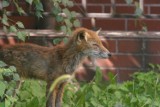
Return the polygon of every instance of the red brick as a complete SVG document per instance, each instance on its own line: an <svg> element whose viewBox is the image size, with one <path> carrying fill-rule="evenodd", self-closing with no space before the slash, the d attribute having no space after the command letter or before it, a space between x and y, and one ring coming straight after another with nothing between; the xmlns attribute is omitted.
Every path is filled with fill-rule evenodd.
<svg viewBox="0 0 160 107"><path fill-rule="evenodd" d="M137 70L119 70L118 75L118 80L119 82L123 82L129 80L133 79L132 78L131 75L132 77L133 73L137 72Z"/></svg>
<svg viewBox="0 0 160 107"><path fill-rule="evenodd" d="M144 3L147 4L160 4L160 0L144 0Z"/></svg>
<svg viewBox="0 0 160 107"><path fill-rule="evenodd" d="M36 25L36 18L33 16L10 16L12 17L8 17L10 18L16 22L17 21L21 21L24 25L26 29L34 29Z"/></svg>
<svg viewBox="0 0 160 107"><path fill-rule="evenodd" d="M112 55L112 57L107 60L109 60L107 64L106 62L108 61L106 60L100 60L104 62L100 62L99 65L100 66L104 66L104 64L111 66L121 68L141 68L142 66L142 56L138 55Z"/></svg>
<svg viewBox="0 0 160 107"><path fill-rule="evenodd" d="M146 19L142 20L143 19L138 20L137 25L136 27L136 21L134 19L130 19L129 21L128 19L128 27L127 27L129 31L132 30L132 31L135 30L141 30L142 29L142 25L146 25L149 32L150 31L160 31L160 20L158 19L153 19L155 20L150 19Z"/></svg>
<svg viewBox="0 0 160 107"><path fill-rule="evenodd" d="M109 3L110 5L111 1L112 0L87 0L87 3L97 3L95 4L100 3L104 3L102 4L106 3L105 4Z"/></svg>
<svg viewBox="0 0 160 107"><path fill-rule="evenodd" d="M127 22L127 30L132 31L139 30L137 31L142 30L142 26L138 23L140 22L133 19L129 19Z"/></svg>
<svg viewBox="0 0 160 107"><path fill-rule="evenodd" d="M152 63L153 64L160 64L160 55L149 55L147 56L146 57L146 64Z"/></svg>
<svg viewBox="0 0 160 107"><path fill-rule="evenodd" d="M111 52L114 53L112 52L116 52L116 40L103 40L102 42L105 47Z"/></svg>
<svg viewBox="0 0 160 107"><path fill-rule="evenodd" d="M91 20L90 18L82 18L82 26L87 28L92 29Z"/></svg>
<svg viewBox="0 0 160 107"><path fill-rule="evenodd" d="M3 38L0 38L0 47L1 47L9 43L7 37Z"/></svg>
<svg viewBox="0 0 160 107"><path fill-rule="evenodd" d="M155 7L151 6L150 9L150 13L153 14L160 14L160 6L153 6Z"/></svg>
<svg viewBox="0 0 160 107"><path fill-rule="evenodd" d="M147 53L156 54L160 54L160 39L156 39L158 40L148 40L146 43L146 49Z"/></svg>
<svg viewBox="0 0 160 107"><path fill-rule="evenodd" d="M119 40L118 43L118 52L123 53L141 53L142 51L142 41L140 40L134 39L136 40L132 39L133 40L129 39L131 40Z"/></svg>
<svg viewBox="0 0 160 107"><path fill-rule="evenodd" d="M13 11L13 4L11 2L10 5L8 7L2 8L5 9L8 11Z"/></svg>
<svg viewBox="0 0 160 107"><path fill-rule="evenodd" d="M147 25L148 31L160 31L160 20L159 19L155 19L153 20L149 19L147 20L148 19L144 20L144 23Z"/></svg>
<svg viewBox="0 0 160 107"><path fill-rule="evenodd" d="M93 6L87 6L87 12L90 13L99 13L103 12L102 8L103 7L99 5L95 6L97 5Z"/></svg>
<svg viewBox="0 0 160 107"><path fill-rule="evenodd" d="M113 30L111 31L116 30L125 30L125 20L123 19L115 19L117 18L113 19L109 19L103 18L105 19L96 19L96 27L98 28L102 28L104 30Z"/></svg>
<svg viewBox="0 0 160 107"><path fill-rule="evenodd" d="M149 14L149 7L148 6L144 6L144 14Z"/></svg>
<svg viewBox="0 0 160 107"><path fill-rule="evenodd" d="M82 0L74 0L76 4L77 3L81 3Z"/></svg>
<svg viewBox="0 0 160 107"><path fill-rule="evenodd" d="M78 12L79 13L85 14L84 13L87 11L85 10L84 9L82 5L76 5L70 8L69 9L69 10Z"/></svg>
<svg viewBox="0 0 160 107"><path fill-rule="evenodd" d="M116 13L121 14L133 14L135 11L135 7L133 6L116 6Z"/></svg>
<svg viewBox="0 0 160 107"><path fill-rule="evenodd" d="M106 13L110 13L111 11L111 6L105 6L104 12Z"/></svg>

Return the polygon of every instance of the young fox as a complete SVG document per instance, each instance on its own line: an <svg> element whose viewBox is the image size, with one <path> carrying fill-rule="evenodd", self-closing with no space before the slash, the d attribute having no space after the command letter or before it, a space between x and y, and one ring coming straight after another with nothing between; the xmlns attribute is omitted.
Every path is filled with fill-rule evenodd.
<svg viewBox="0 0 160 107"><path fill-rule="evenodd" d="M85 28L77 28L73 33L73 34L69 41L66 45L58 45L55 47L44 47L33 44L26 43L18 44L17 44L13 46L7 46L3 47L0 51L0 59L9 65L13 65L17 68L17 72L18 72L20 76L30 78L32 78L44 80L47 82L47 93L48 91L50 86L53 81L58 77L64 74L69 74L73 73L84 58L90 56L90 57L101 58L107 58L111 56L110 52L103 46L101 41L98 36L98 32L96 32L89 30ZM55 90L53 90L53 91L49 98L47 102L47 107L61 107L61 103L63 91L64 85L65 87L65 82L60 84L59 84Z"/></svg>

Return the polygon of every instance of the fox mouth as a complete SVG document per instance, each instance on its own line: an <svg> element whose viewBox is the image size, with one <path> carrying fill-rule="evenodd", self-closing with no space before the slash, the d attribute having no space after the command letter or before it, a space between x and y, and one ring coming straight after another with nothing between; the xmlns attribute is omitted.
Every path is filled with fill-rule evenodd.
<svg viewBox="0 0 160 107"><path fill-rule="evenodd" d="M111 53L101 52L99 56L99 58L108 58L112 56Z"/></svg>

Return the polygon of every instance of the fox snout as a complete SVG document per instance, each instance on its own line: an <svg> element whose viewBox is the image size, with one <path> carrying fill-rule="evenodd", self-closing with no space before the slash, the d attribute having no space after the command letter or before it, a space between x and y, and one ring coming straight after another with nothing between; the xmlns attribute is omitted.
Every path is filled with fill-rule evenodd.
<svg viewBox="0 0 160 107"><path fill-rule="evenodd" d="M100 53L100 58L108 58L112 56L110 52L103 46L102 45L102 49Z"/></svg>
<svg viewBox="0 0 160 107"><path fill-rule="evenodd" d="M112 56L110 52L101 52L100 54L100 58L108 58Z"/></svg>

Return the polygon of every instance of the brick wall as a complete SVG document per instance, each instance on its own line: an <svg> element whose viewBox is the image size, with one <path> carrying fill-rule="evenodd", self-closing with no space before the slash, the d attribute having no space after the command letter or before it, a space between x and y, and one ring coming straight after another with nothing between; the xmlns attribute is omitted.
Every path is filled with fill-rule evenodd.
<svg viewBox="0 0 160 107"><path fill-rule="evenodd" d="M112 57L109 59L99 59L96 61L98 66L100 67L104 74L104 78L107 79L109 78L105 75L110 71L117 75L117 81L121 82L122 81L127 80L131 78L130 75L135 72L138 71L147 69L149 63L158 64L160 64L160 44L159 46L160 40L160 32L151 32L136 34L138 33L128 32L110 32L102 31L100 35L101 38L105 47L112 53ZM29 31L31 35L31 37L25 42L29 42L34 43L45 46L49 46L49 44L52 44L52 39L53 39L59 35L60 37L60 35L51 31L47 30L31 30L33 31ZM90 62L86 61L85 61L84 66L80 67L77 77L80 80L88 80L92 79L95 73L94 67L90 67ZM0 36L0 46L4 45L5 44L14 44L19 41L14 37L10 35L5 36L7 35L1 31Z"/></svg>
<svg viewBox="0 0 160 107"><path fill-rule="evenodd" d="M116 79L119 81L130 79L129 75L133 73L133 72L146 70L149 66L147 65L150 63L156 64L160 64L160 37L159 33L149 33L151 32L141 34L137 34L129 32L122 32L118 34L118 32L110 32L102 34L103 35L108 35L106 38L106 43L108 43L108 45L106 45L113 55L111 58L112 59L104 60L100 60L98 63L98 65L104 67L104 69L115 69L112 71L116 72L118 78Z"/></svg>
<svg viewBox="0 0 160 107"><path fill-rule="evenodd" d="M95 23L97 28L101 28L104 30L117 31L134 31L141 30L142 28L142 24L146 25L148 29L148 31L159 31L160 29L160 1L158 0L144 0L144 15L151 15L155 18L148 18L150 17L138 19L137 23L134 18L114 17L107 18L105 17L99 17L99 18L95 16ZM111 13L111 0L74 0L75 2L75 6L70 9L76 11L84 14L87 13ZM52 20L44 18L39 21L38 21L36 17L32 16L18 16L15 14L10 17L14 19L15 20L19 20L23 22L24 22L26 28L29 29L46 28L40 26L48 26L41 22L46 21L50 21L46 24L50 24L55 25L55 22ZM134 4L129 5L127 4L126 4L125 0L115 0L116 4L115 5L115 10L116 14L122 14L129 15L127 14L133 15L135 10L135 8ZM87 16L83 17L79 17L83 27L92 28L91 19L91 17L85 17ZM34 12L34 8L25 2L23 1L19 1L19 3L27 13L29 13ZM12 2L11 5L6 9L9 10L10 12L14 12L17 10ZM49 11L49 9L47 7L48 4L44 4L45 11ZM84 8L83 2L84 1L86 1L86 8ZM49 1L47 0L43 0L43 3L47 3ZM2 27L1 23L0 26L1 27ZM140 0L136 0L138 1Z"/></svg>
<svg viewBox="0 0 160 107"><path fill-rule="evenodd" d="M129 31L134 31L141 30L142 28L141 23L142 25L144 22L148 29L148 31L159 31L160 29L160 17L156 17L152 19L153 18L139 19L136 23L134 18L123 18L125 17L117 18L118 17L108 18L105 17L101 18L95 18L96 22L96 27L99 28L101 27L104 30L109 30L116 31L114 30ZM87 0L86 12L89 13L111 13L111 0ZM158 0L144 0L144 15L151 15L155 16L160 14L160 1ZM127 4L126 4L125 0L116 0L115 9L116 14L118 14L133 15L135 11L135 7L134 4L129 5ZM82 24L82 26L89 27L87 28L92 28L91 19L92 18L81 18ZM82 7L81 0L76 0L78 6ZM78 8L73 8L75 9L79 12L81 12L82 11ZM137 26L136 24L137 22Z"/></svg>

